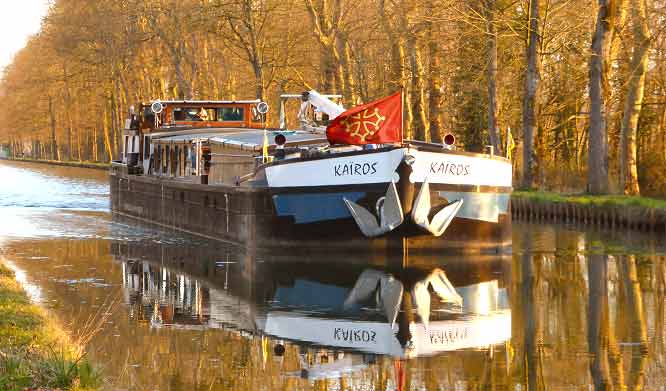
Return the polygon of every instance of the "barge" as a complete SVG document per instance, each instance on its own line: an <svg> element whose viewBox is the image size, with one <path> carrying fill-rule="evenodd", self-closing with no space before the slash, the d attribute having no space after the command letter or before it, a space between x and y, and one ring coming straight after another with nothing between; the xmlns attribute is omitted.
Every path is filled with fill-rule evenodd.
<svg viewBox="0 0 666 391"><path fill-rule="evenodd" d="M131 110L123 135L122 160L112 162L110 176L112 213L219 240L271 250L287 247L304 251L337 249L353 251L429 251L446 249L455 252L503 253L510 251L511 239L510 195L512 188L512 166L509 159L489 153L472 153L457 149L452 135L447 135L443 144L402 139L402 103L398 95L347 110L334 101L340 97L309 92L298 95L282 95L280 103L280 127L266 127L267 103L257 101L157 101L139 106L138 114ZM287 113L291 100L299 101L296 127L287 127Z"/></svg>

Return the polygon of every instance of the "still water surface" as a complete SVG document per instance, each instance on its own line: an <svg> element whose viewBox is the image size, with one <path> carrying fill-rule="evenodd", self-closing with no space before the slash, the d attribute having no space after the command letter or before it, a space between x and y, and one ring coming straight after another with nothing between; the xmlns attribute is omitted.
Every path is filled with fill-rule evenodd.
<svg viewBox="0 0 666 391"><path fill-rule="evenodd" d="M91 335L87 348L90 359L102 367L109 390L335 390L602 389L606 383L631 389L662 390L666 381L665 336L666 254L663 237L643 236L635 233L586 230L577 227L514 224L513 256L365 256L326 254L299 257L240 248L115 219L110 215L106 173L102 171L0 161L0 256L15 269L32 299L49 309L75 335Z"/></svg>

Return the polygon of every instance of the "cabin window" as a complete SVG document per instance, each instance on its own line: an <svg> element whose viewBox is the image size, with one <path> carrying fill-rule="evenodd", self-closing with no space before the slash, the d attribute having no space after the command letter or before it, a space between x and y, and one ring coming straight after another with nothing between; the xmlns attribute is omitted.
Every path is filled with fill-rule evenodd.
<svg viewBox="0 0 666 391"><path fill-rule="evenodd" d="M144 148L143 157L144 159L148 159L150 155L150 143L149 136L144 136L144 145L143 143Z"/></svg>
<svg viewBox="0 0 666 391"><path fill-rule="evenodd" d="M162 149L161 145L157 145L155 148L154 155L153 170L156 174L160 171L162 158L161 157Z"/></svg>
<svg viewBox="0 0 666 391"><path fill-rule="evenodd" d="M188 147L189 146L185 145L183 147L182 159L182 163L181 168L182 166L181 175L181 176L185 176L186 174L186 169L188 161L188 155L189 157L188 151Z"/></svg>
<svg viewBox="0 0 666 391"><path fill-rule="evenodd" d="M224 107L220 108L217 108L217 121L236 121L236 122L244 120L244 108L240 107Z"/></svg>
<svg viewBox="0 0 666 391"><path fill-rule="evenodd" d="M177 145L173 147L171 159L171 175L173 176L177 176L178 174L179 153L179 148Z"/></svg>
<svg viewBox="0 0 666 391"><path fill-rule="evenodd" d="M190 151L190 155L192 174L195 175L196 175L196 164L197 160L196 151L196 147L192 147Z"/></svg>
<svg viewBox="0 0 666 391"><path fill-rule="evenodd" d="M171 146L167 145L164 148L164 154L162 174L168 174L169 163L170 157L170 147Z"/></svg>
<svg viewBox="0 0 666 391"><path fill-rule="evenodd" d="M215 110L213 109L198 107L177 107L173 109L173 118L175 122L181 121L185 121L189 122L194 121L215 121Z"/></svg>

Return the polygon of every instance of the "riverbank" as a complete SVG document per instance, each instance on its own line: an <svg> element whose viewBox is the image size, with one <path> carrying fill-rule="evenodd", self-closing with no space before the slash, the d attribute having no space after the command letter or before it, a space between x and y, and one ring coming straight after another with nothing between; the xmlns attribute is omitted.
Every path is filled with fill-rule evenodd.
<svg viewBox="0 0 666 391"><path fill-rule="evenodd" d="M45 160L26 158L0 158L0 160L6 160L26 162L44 164L63 166L75 167L95 169L104 170L108 170L110 166L110 163L106 163L83 161L65 161L49 160Z"/></svg>
<svg viewBox="0 0 666 391"><path fill-rule="evenodd" d="M21 391L28 389L51 390L96 390L100 384L100 376L85 358L85 354L80 346L73 342L52 317L42 308L32 303L15 278L15 273L5 265L6 261L0 256L0 390Z"/></svg>
<svg viewBox="0 0 666 391"><path fill-rule="evenodd" d="M660 232L666 231L666 200L634 196L571 194L564 194L535 191L514 191L511 204L513 218L522 221L541 221L584 224L610 228L623 228L643 231Z"/></svg>

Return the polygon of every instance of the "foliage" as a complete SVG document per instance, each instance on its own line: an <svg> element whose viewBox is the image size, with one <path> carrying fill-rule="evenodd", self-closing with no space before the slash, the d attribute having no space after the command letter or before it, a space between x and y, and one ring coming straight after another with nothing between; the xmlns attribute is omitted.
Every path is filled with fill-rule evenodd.
<svg viewBox="0 0 666 391"><path fill-rule="evenodd" d="M495 112L502 146L506 144L507 128L511 128L519 150L524 143L522 118L525 75L530 1L478 0L463 2L448 0L284 0L97 0L55 0L41 28L5 70L0 87L0 143L6 143L15 155L25 154L39 159L106 161L118 156L120 133L129 106L155 99L235 99L260 97L276 108L278 95L313 88L329 93L343 93L345 106L382 97L404 86L408 137L437 140L445 133L452 133L470 150L481 150L490 142L488 113ZM595 26L596 4L581 0L539 1L539 70L534 143L534 186L551 190L584 190L588 161L590 113L589 78L590 45ZM654 185L654 179L663 173L666 156L666 17L666 1L647 0L647 26L652 34L642 107L636 131L638 177L645 194L664 195L664 189ZM608 118L607 127L611 188L620 192L621 143L620 138L624 102L632 69L632 27L640 23L629 11L633 0L610 2L626 11L612 38L609 74L605 75ZM497 75L489 72L493 42L497 48ZM522 167L522 153L515 153L516 167ZM490 102L497 102L494 112Z"/></svg>
<svg viewBox="0 0 666 391"><path fill-rule="evenodd" d="M79 349L74 349L64 341L61 332L47 320L41 309L31 303L14 278L14 273L0 263L0 390L20 391L30 388L48 387L65 390L74 390L97 389L101 384L101 375L86 359Z"/></svg>

